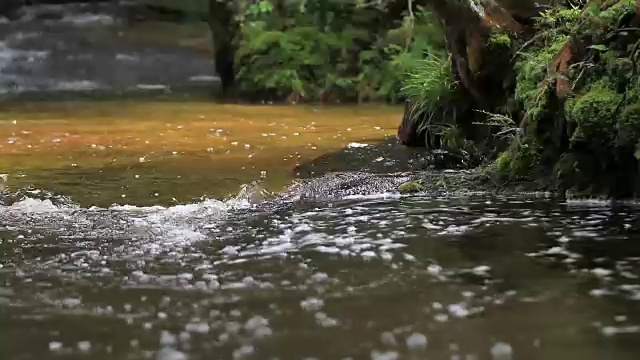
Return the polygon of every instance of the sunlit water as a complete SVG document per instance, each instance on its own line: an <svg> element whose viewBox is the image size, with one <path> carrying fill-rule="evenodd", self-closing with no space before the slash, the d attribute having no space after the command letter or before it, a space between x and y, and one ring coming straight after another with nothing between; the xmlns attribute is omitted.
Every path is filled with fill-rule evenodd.
<svg viewBox="0 0 640 360"><path fill-rule="evenodd" d="M25 163L23 171L27 179L41 179L40 173L57 174L46 189L71 178L82 188L62 187L71 200L33 191L11 205L0 207L0 359L387 359L637 359L640 352L640 218L637 207L585 201L556 205L543 198L475 196L459 197L401 196L387 189L337 196L326 201L293 197L257 202L245 193L225 201L206 199L175 205L149 205L146 196L119 198L120 192L78 176L70 166L67 173L56 173L37 163ZM36 142L55 127L27 122L34 133L42 126L39 137L15 144L28 160L26 144L42 146L37 154L76 154L61 143ZM192 186L189 195L205 195L207 187L187 176L177 181L171 174L177 167L157 166L156 180L174 184L166 190ZM338 148L378 130L372 125L345 116L340 126L365 131L326 145ZM99 151L134 162L154 145L120 149L115 139L111 147ZM105 143L114 127L102 129L99 121L83 128L96 130L95 140L79 135L79 144ZM245 176L220 156L208 159L212 168L226 166L237 188ZM139 145L155 123L149 120L143 130L131 122L129 135L140 137ZM91 187L102 190L101 201L86 201L81 192ZM276 142L270 143L307 149L309 158L316 156L306 139L298 143ZM283 151L255 139L250 145L263 146L262 156ZM273 168L287 174L296 168L287 162L273 162ZM206 127L175 121L193 136ZM290 124L274 127L282 136L298 130ZM68 120L59 125L80 132L81 124ZM206 152L203 141L179 143ZM132 179L110 179L111 185L130 186ZM165 144L167 152L181 136L175 135ZM85 170L100 179L98 167L87 166ZM252 134L261 134L260 123L256 115ZM221 177L211 170L211 190ZM204 161L184 170L201 171ZM350 184L342 183L335 192L340 195ZM113 202L121 205L90 205ZM267 166L266 159L254 166Z"/></svg>
<svg viewBox="0 0 640 360"><path fill-rule="evenodd" d="M11 175L10 185L16 188L32 184L38 188L74 195L74 199L85 205L109 206L113 203L147 205L185 203L205 195L220 199L238 193L241 185L260 180L263 187L272 191L284 190L296 176L314 176L313 168L305 165L334 152L345 150L345 154L381 142L384 137L394 134L402 109L388 106L346 107L299 106L295 107L220 105L205 101L96 101L8 103L0 107L0 171ZM371 163L358 162L354 166L372 165L387 166L387 158L376 156ZM334 169L339 168L346 159L342 156L332 161Z"/></svg>

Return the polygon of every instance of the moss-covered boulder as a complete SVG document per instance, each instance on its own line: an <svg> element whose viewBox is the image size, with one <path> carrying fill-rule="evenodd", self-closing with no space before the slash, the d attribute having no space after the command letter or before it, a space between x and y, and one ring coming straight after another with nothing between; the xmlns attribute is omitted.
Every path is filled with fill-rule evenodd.
<svg viewBox="0 0 640 360"><path fill-rule="evenodd" d="M398 186L398 191L402 194L407 194L420 192L424 190L424 189L423 185L418 182L414 181L409 181L403 183Z"/></svg>
<svg viewBox="0 0 640 360"><path fill-rule="evenodd" d="M582 143L593 149L603 147L609 147L614 146L614 140L616 136L616 132L617 116L616 112L622 101L622 95L612 89L608 79L604 79L594 83L586 93L578 97L567 102L565 109L566 111L567 121L574 123L569 125L576 129L570 136L571 144Z"/></svg>

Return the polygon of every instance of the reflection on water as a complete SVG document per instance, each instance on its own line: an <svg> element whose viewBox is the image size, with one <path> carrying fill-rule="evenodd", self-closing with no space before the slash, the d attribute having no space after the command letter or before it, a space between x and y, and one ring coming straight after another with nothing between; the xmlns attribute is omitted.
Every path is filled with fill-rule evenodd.
<svg viewBox="0 0 640 360"><path fill-rule="evenodd" d="M269 206L252 207L240 199L224 202L211 200L173 207L138 207L82 208L69 203L27 199L1 209L0 279L0 352L21 359L61 358L122 359L622 359L637 359L640 330L640 248L637 230L640 224L636 208L612 208L601 203L574 203L558 206L537 199L473 197L453 199L412 197L346 199L329 203L317 202L294 203L271 210Z"/></svg>

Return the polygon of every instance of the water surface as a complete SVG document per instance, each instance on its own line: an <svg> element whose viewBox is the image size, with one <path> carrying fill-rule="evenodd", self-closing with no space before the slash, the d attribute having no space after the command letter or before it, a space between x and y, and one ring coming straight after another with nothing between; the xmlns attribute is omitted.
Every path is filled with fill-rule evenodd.
<svg viewBox="0 0 640 360"><path fill-rule="evenodd" d="M356 144L376 143L392 132L397 119L394 108L247 107L198 103L34 103L6 108L0 134L8 140L0 146L3 167L10 170L10 190L32 182L37 188L62 192L68 199L42 191L23 192L20 200L0 208L0 359L285 359L570 359L637 359L640 349L640 218L637 207L584 201L557 205L542 197L473 195L463 197L401 196L384 187L385 175L369 175L364 184L336 177L319 178L327 193L348 194L323 201L291 197L255 203L247 192L220 202L266 170L266 187L285 188L302 164L341 149L357 153L369 149Z"/></svg>
<svg viewBox="0 0 640 360"><path fill-rule="evenodd" d="M260 106L224 105L201 101L69 101L65 102L40 102L10 103L0 107L0 154L0 172L11 173L10 185L16 188L30 184L42 189L61 192L86 205L109 205L115 203L151 205L190 201L205 195L220 199L237 193L241 185L266 177L264 187L271 190L283 190L297 175L296 167L326 154L353 146L357 149L368 144L375 144L393 133L402 109L394 106L347 107L279 106Z"/></svg>

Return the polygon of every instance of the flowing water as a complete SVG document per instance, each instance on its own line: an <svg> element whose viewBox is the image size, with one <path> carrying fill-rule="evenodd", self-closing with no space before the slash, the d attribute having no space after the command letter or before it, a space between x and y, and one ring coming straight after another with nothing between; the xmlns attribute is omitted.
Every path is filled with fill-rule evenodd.
<svg viewBox="0 0 640 360"><path fill-rule="evenodd" d="M382 172L410 170L409 150L384 144L384 137L394 132L398 118L398 108L249 107L178 102L93 102L85 103L35 103L6 107L0 125L2 170L9 173L8 188L11 193L31 183L36 189L19 192L0 208L0 358L7 359L466 359L637 359L640 352L640 219L636 206L584 201L558 205L535 195L495 196L478 194L458 197L424 194L400 196L392 189L410 173L386 175ZM255 198L256 189L240 189L242 184L258 181L257 187L280 191L296 177L316 179L293 187L284 197ZM356 170L357 165L369 173L322 175L329 170Z"/></svg>

